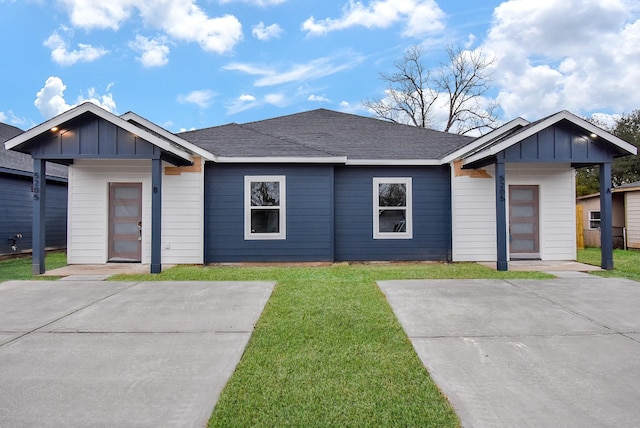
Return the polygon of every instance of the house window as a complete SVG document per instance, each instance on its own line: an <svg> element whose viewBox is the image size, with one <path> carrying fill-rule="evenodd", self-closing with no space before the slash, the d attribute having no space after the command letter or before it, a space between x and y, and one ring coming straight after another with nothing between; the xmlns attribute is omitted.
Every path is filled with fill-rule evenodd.
<svg viewBox="0 0 640 428"><path fill-rule="evenodd" d="M285 176L246 176L244 197L245 205L245 239L249 240L268 239L286 239L286 183Z"/></svg>
<svg viewBox="0 0 640 428"><path fill-rule="evenodd" d="M600 225L601 221L600 211L590 211L589 214L589 229L600 229Z"/></svg>
<svg viewBox="0 0 640 428"><path fill-rule="evenodd" d="M404 178L373 178L373 235L374 239L412 239L412 180L409 176Z"/></svg>

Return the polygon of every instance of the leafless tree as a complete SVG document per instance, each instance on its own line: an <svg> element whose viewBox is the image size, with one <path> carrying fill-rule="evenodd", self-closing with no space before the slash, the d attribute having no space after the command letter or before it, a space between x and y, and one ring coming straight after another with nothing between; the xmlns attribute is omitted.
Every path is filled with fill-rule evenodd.
<svg viewBox="0 0 640 428"><path fill-rule="evenodd" d="M380 78L388 83L385 96L363 101L363 105L373 111L376 116L393 122L409 124L420 127L433 128L439 109L446 105L446 119L441 129L446 132L454 132L465 134L476 131L480 132L497 127L499 119L499 106L484 96L490 89L491 67L496 59L486 57L482 51L469 51L447 46L448 62L440 64L438 68L430 70L425 67L423 60L424 51L418 45L408 49L403 58L394 63L396 71L390 74L380 72Z"/></svg>

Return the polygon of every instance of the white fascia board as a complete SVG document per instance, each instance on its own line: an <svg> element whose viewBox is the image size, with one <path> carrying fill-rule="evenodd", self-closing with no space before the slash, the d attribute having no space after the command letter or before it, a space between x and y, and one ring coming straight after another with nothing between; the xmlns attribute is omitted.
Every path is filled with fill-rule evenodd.
<svg viewBox="0 0 640 428"><path fill-rule="evenodd" d="M599 137L605 139L620 148L626 151L630 154L637 154L637 148L621 139L611 134L575 115L565 110L563 110L532 126L528 129L511 137L500 143L479 152L463 160L463 165L477 161L496 154L517 143L545 129L562 120L567 120L591 133L595 134Z"/></svg>
<svg viewBox="0 0 640 428"><path fill-rule="evenodd" d="M347 157L234 157L216 156L215 162L220 163L281 163L312 164L343 164L347 162Z"/></svg>
<svg viewBox="0 0 640 428"><path fill-rule="evenodd" d="M346 161L346 165L361 166L437 166L442 165L441 160L435 159L351 159Z"/></svg>
<svg viewBox="0 0 640 428"><path fill-rule="evenodd" d="M127 121L90 102L86 102L34 127L10 140L5 143L5 148L9 150L14 148L33 138L50 131L51 129L85 113L90 112L103 119L146 140L162 149L191 162L193 161L191 154L185 151L171 145L170 143Z"/></svg>
<svg viewBox="0 0 640 428"><path fill-rule="evenodd" d="M183 139L139 115L133 112L127 112L119 117L128 122L132 120L135 121L159 134L173 142L198 155L207 160L215 161L215 155Z"/></svg>
<svg viewBox="0 0 640 428"><path fill-rule="evenodd" d="M443 163L449 163L479 148L506 133L511 131L516 128L522 127L531 123L526 120L519 117L484 135L479 137L467 145L446 156L442 161Z"/></svg>

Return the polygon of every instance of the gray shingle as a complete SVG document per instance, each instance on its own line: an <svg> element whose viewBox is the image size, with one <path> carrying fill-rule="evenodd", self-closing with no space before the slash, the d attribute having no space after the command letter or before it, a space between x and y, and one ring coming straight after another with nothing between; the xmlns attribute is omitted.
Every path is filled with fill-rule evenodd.
<svg viewBox="0 0 640 428"><path fill-rule="evenodd" d="M24 132L19 128L6 124L0 122L0 168L8 169L31 173L33 172L33 160L30 155L11 150L6 150L3 143ZM56 177L67 178L68 174L67 167L59 164L47 163L46 169L47 175Z"/></svg>
<svg viewBox="0 0 640 428"><path fill-rule="evenodd" d="M391 122L323 109L311 111L243 124L233 124L182 133L179 136L192 143L202 147L217 156L242 157L278 156L305 157L345 156L353 160L373 159L380 160L397 160L440 159L449 153L471 142L474 138L405 125L396 124Z"/></svg>

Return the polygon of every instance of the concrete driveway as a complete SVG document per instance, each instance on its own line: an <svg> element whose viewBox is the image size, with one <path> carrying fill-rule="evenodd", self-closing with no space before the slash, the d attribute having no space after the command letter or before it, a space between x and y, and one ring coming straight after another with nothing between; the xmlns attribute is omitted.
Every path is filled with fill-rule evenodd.
<svg viewBox="0 0 640 428"><path fill-rule="evenodd" d="M640 418L640 283L622 279L606 279L593 276L573 274L574 278L546 280L449 280L383 281L379 285L411 340L418 355L436 383L451 402L465 427L574 427L637 426Z"/></svg>
<svg viewBox="0 0 640 428"><path fill-rule="evenodd" d="M266 282L114 282L92 281L13 281L0 284L0 427L65 426L155 427L162 426L199 427L205 425L221 391L237 364L274 285Z"/></svg>

